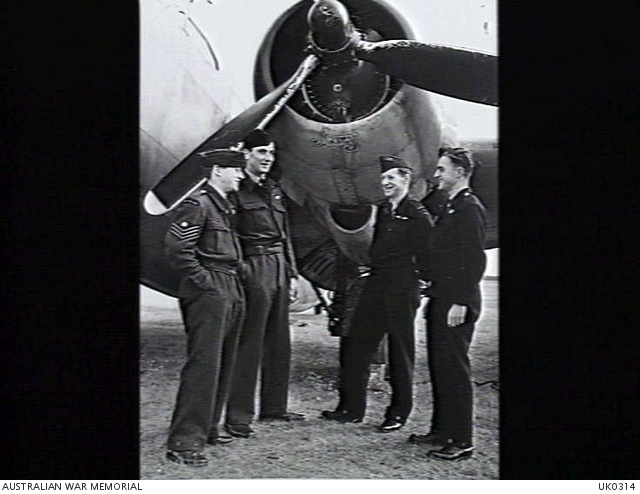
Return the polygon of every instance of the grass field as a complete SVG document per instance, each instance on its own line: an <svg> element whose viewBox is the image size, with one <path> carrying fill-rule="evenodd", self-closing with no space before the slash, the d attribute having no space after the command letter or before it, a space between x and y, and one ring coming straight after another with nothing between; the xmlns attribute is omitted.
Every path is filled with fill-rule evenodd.
<svg viewBox="0 0 640 494"><path fill-rule="evenodd" d="M307 313L291 314L293 349L289 409L306 414L307 419L299 424L254 422L256 436L249 439L237 439L229 445L207 447L209 466L195 469L165 461L165 441L185 352L185 337L177 308L141 306L140 415L140 479L491 479L497 479L499 475L499 351L498 346L499 282L493 278L482 283L484 300L483 313L477 326L471 350L474 386L475 425L474 440L477 450L472 458L456 463L427 458L425 448L406 443L409 433L428 433L431 410L429 379L427 369L424 323L421 317L416 318L417 353L414 386L415 406L407 424L400 432L379 434L374 427L380 423L389 400L389 389L380 366L375 367L369 384L367 416L362 424L338 424L319 418L321 410L334 408L337 402L338 339L330 336L326 328L326 315Z"/></svg>

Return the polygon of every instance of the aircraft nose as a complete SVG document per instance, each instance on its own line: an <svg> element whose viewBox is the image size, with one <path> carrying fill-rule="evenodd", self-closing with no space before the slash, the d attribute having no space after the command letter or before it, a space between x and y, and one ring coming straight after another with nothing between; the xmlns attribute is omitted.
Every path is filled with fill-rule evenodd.
<svg viewBox="0 0 640 494"><path fill-rule="evenodd" d="M350 23L350 19L346 8L342 3L337 0L316 0L308 12L307 20L314 41L318 48L326 50L336 50L343 47L349 40L349 32L348 27Z"/></svg>

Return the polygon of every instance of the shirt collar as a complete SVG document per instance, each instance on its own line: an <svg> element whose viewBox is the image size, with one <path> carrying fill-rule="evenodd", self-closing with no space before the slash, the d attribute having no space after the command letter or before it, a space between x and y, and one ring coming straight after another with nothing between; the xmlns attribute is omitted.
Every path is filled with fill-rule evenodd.
<svg viewBox="0 0 640 494"><path fill-rule="evenodd" d="M256 184L257 184L263 181L262 180L260 176L252 173L247 170L245 170L246 175L249 180L250 181Z"/></svg>
<svg viewBox="0 0 640 494"><path fill-rule="evenodd" d="M260 186L269 185L273 183L273 181L267 174L262 181L258 176L246 172L246 178L241 182L241 186L245 188L251 192L255 187Z"/></svg>
<svg viewBox="0 0 640 494"><path fill-rule="evenodd" d="M401 212L403 212L406 207L407 202L409 197L408 193L398 204L395 210L395 213L398 214ZM392 209L392 205L390 201L387 200L385 206L384 205L385 209L388 213L391 213Z"/></svg>
<svg viewBox="0 0 640 494"><path fill-rule="evenodd" d="M225 198L210 184L206 183L203 188L208 194L212 199L216 206L220 209L226 212L231 211L232 208L230 202Z"/></svg>

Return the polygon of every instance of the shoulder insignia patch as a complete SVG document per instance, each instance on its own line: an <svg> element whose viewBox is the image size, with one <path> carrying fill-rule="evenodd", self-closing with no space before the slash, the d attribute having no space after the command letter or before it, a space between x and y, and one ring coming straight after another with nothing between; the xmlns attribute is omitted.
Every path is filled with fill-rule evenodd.
<svg viewBox="0 0 640 494"><path fill-rule="evenodd" d="M456 211L465 211L469 208L473 207L475 205L479 204L479 200L472 191L464 191L461 195L455 204Z"/></svg>

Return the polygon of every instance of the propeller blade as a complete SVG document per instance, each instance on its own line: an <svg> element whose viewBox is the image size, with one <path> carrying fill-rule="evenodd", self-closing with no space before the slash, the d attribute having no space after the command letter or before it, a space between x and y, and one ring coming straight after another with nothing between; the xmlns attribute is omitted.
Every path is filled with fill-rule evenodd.
<svg viewBox="0 0 640 494"><path fill-rule="evenodd" d="M433 92L473 102L496 106L498 105L497 85L497 69L498 57L480 52L445 46L427 44L411 40L388 40L379 42L359 41L356 47L356 54L359 59L375 64L380 71L402 80L408 84Z"/></svg>
<svg viewBox="0 0 640 494"><path fill-rule="evenodd" d="M143 203L146 212L152 215L162 215L173 209L189 195L202 185L206 180L202 175L200 163L202 158L208 151L219 148L227 148L237 146L250 131L256 128L264 129L286 104L319 62L319 58L314 55L308 55L290 79L230 121L208 138L158 182L145 196Z"/></svg>

